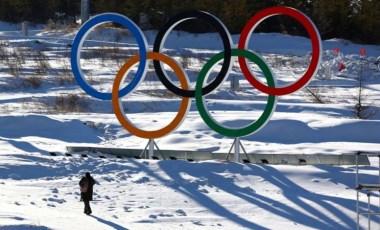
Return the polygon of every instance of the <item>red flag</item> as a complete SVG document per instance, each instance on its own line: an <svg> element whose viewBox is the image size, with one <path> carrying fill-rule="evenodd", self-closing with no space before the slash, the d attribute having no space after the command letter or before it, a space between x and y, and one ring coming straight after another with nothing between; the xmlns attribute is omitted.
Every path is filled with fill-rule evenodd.
<svg viewBox="0 0 380 230"><path fill-rule="evenodd" d="M334 48L333 53L334 51L334 54L338 55L340 51L339 50L338 48Z"/></svg>
<svg viewBox="0 0 380 230"><path fill-rule="evenodd" d="M366 50L365 49L361 49L360 54L364 56L366 54Z"/></svg>
<svg viewBox="0 0 380 230"><path fill-rule="evenodd" d="M338 68L339 72L345 69L346 68L345 64L341 62L339 65L339 70Z"/></svg>

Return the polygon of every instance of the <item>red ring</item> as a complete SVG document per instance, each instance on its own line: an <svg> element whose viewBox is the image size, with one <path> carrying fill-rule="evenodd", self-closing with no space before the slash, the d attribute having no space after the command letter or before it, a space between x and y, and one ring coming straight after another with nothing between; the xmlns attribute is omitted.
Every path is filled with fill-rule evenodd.
<svg viewBox="0 0 380 230"><path fill-rule="evenodd" d="M246 49L248 44L249 39L251 34L258 24L264 20L272 16L279 15L286 15L292 17L298 21L304 26L308 33L311 40L312 46L312 58L308 69L305 73L299 80L292 84L284 87L275 88L267 86L262 83L253 76L249 69L245 57L238 57L239 62L242 72L247 80L256 88L262 92L271 95L284 95L292 93L300 89L308 83L316 72L320 62L321 48L321 40L318 31L312 21L305 15L301 12L295 9L287 7L280 7L271 7L260 11L256 14L248 21L244 27L239 40L238 47L240 49Z"/></svg>

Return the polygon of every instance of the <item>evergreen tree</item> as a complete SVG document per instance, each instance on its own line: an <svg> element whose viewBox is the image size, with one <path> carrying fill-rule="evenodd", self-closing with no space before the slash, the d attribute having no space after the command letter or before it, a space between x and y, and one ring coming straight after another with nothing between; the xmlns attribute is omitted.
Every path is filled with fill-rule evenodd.
<svg viewBox="0 0 380 230"><path fill-rule="evenodd" d="M301 11L313 20L320 32L322 39L335 38L343 38L366 43L380 43L380 34L378 30L380 26L380 1L376 0L302 0L296 1L288 0L167 0L90 0L90 13L95 14L106 12L115 12L123 14L129 17L138 24L141 16L148 16L150 24L152 29L159 29L165 21L181 11L194 9L206 11L218 17L227 27L231 33L239 33L249 18L260 10L273 6L287 6L295 8ZM75 19L80 13L81 0L0 0L0 20L18 23L26 20L38 23L45 23L49 19L55 19L59 16ZM300 23L289 17L278 15L262 21L255 31L260 32L283 32L295 35L307 35L305 30ZM210 32L215 30L209 25L200 20L191 20L191 22L183 22L176 29L184 30L192 32Z"/></svg>
<svg viewBox="0 0 380 230"><path fill-rule="evenodd" d="M30 5L28 0L17 0L9 1L11 0L7 0L2 2L2 6L0 7L4 7L1 10L3 17L4 20L12 22L20 22L26 20L27 17L30 12L30 9L31 5Z"/></svg>
<svg viewBox="0 0 380 230"><path fill-rule="evenodd" d="M344 38L349 38L352 24L352 19L354 14L353 9L353 5L351 4L351 0L336 0L332 1L326 0L322 0L313 2L313 16L321 33L322 37L327 38L337 38L335 37Z"/></svg>
<svg viewBox="0 0 380 230"><path fill-rule="evenodd" d="M223 21L224 23L231 32L232 33L239 33L242 31L243 27L248 20L249 12L248 14L248 9L246 4L246 0L235 0L237 1L224 2L222 9Z"/></svg>
<svg viewBox="0 0 380 230"><path fill-rule="evenodd" d="M380 35L379 31L380 27L380 2L372 0L362 0L361 5L355 18L355 24L353 32L354 36L353 36L356 41L374 44L380 44Z"/></svg>

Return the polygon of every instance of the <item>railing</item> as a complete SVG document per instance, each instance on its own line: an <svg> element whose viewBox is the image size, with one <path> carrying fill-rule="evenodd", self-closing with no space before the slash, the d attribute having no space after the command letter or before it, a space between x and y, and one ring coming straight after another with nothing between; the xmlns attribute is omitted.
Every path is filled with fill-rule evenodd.
<svg viewBox="0 0 380 230"><path fill-rule="evenodd" d="M368 221L368 229L371 229L371 217L375 215L379 215L380 217L380 153L364 152L358 152L356 155L356 183L357 199L356 203L357 221L357 230L361 229L360 228L360 215L367 215ZM378 157L379 159L379 174L378 183L360 183L359 168L359 159L361 156L374 157ZM374 192L379 192L379 211L377 212L371 210L371 196L372 196ZM367 207L368 205L367 211L361 211L359 206L360 202L359 196L361 192L365 192L367 195ZM379 223L379 228L380 226L380 221Z"/></svg>

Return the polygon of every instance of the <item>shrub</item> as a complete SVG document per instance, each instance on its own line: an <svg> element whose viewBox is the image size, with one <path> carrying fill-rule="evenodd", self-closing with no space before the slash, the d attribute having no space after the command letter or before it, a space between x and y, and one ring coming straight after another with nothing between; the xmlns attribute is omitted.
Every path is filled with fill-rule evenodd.
<svg viewBox="0 0 380 230"><path fill-rule="evenodd" d="M55 99L54 108L55 106L56 111L61 112L83 112L88 110L89 106L89 105L88 101L78 95L73 93L69 93L69 94L57 96Z"/></svg>
<svg viewBox="0 0 380 230"><path fill-rule="evenodd" d="M26 85L30 86L35 89L40 88L42 83L42 81L40 77L38 76L29 76L31 77L24 78L24 81L28 84ZM25 87L28 88L27 86Z"/></svg>

